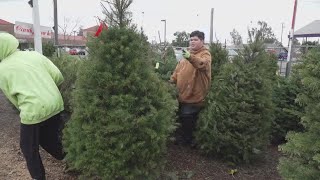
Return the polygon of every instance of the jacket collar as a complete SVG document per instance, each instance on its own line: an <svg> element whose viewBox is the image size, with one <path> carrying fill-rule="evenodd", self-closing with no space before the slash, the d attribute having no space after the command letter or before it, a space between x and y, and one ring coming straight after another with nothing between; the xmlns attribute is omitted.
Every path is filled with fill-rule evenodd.
<svg viewBox="0 0 320 180"><path fill-rule="evenodd" d="M208 49L204 46L201 47L201 48L195 51L194 50L190 50L190 51L192 54L196 54L202 51Z"/></svg>

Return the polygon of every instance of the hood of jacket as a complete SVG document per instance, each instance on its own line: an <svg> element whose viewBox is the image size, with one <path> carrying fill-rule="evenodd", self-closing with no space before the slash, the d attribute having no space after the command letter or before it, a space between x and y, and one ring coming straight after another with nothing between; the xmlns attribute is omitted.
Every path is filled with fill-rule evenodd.
<svg viewBox="0 0 320 180"><path fill-rule="evenodd" d="M12 54L16 51L19 45L19 43L17 39L12 35L8 33L0 33L0 62L4 59L11 55Z"/></svg>

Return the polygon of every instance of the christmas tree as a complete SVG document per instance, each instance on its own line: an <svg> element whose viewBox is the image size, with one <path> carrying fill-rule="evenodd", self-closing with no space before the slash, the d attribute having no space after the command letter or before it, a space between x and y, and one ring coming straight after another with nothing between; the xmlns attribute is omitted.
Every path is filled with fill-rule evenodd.
<svg viewBox="0 0 320 180"><path fill-rule="evenodd" d="M302 124L305 128L303 132L290 132L286 137L288 141L285 145L280 146L280 150L286 155L281 160L278 168L281 175L284 179L301 180L299 179L310 180L319 179L320 175L320 126L319 114L320 108L319 101L320 103L320 98L319 94L320 88L320 52L318 48L311 51L304 57L298 73L301 78L302 87L303 91L301 91L296 100L303 108L304 110L301 120Z"/></svg>
<svg viewBox="0 0 320 180"><path fill-rule="evenodd" d="M285 142L285 138L286 134L290 131L302 131L303 127L300 123L300 119L303 108L299 104L294 101L301 90L298 80L296 76L292 74L292 77L278 77L277 83L274 87L273 96L273 101L275 105L275 118L272 124L271 143L275 145L278 145Z"/></svg>
<svg viewBox="0 0 320 180"><path fill-rule="evenodd" d="M265 52L263 44L258 38L250 44L244 47L244 50L240 51L238 56L233 59L232 63L227 63L221 66L213 80L211 89L208 95L207 102L207 106L200 116L197 129L197 141L202 151L206 154L212 156L217 156L223 159L237 163L240 162L250 162L255 156L261 152L268 143L271 123L273 119L273 107L271 95L273 85L276 74L277 65L274 57Z"/></svg>
<svg viewBox="0 0 320 180"><path fill-rule="evenodd" d="M147 59L147 45L138 33L129 28L119 28L113 27L104 32L96 39L89 43L90 59L81 65L76 83L73 102L74 112L64 131L64 143L67 154L66 158L71 167L82 172L87 177L99 177L103 179L153 179L158 176L164 165L164 156L168 137L174 129L175 115L177 104L170 94L168 85L157 76L151 61Z"/></svg>

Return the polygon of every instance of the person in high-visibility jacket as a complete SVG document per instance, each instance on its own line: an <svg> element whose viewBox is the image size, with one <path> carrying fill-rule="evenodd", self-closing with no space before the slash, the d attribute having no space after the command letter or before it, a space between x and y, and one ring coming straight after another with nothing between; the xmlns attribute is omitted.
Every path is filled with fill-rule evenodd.
<svg viewBox="0 0 320 180"><path fill-rule="evenodd" d="M62 83L64 79L58 68L46 57L35 51L21 51L17 50L19 43L15 37L7 33L0 33L0 88L13 105L19 110L21 122L20 131L20 147L26 161L28 169L32 178L39 180L45 179L45 170L39 152L39 145L55 158L61 160L64 158L65 154L63 151L61 140L61 129L63 125L63 121L60 117L60 112L64 110L63 100L60 92L58 86Z"/></svg>

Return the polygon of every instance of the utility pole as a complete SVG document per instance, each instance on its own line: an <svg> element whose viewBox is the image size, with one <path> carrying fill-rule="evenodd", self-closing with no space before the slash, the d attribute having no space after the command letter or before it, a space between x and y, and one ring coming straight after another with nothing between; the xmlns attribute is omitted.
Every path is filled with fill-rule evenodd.
<svg viewBox="0 0 320 180"><path fill-rule="evenodd" d="M159 40L160 42L160 47L161 45L161 40L160 31L158 31Z"/></svg>
<svg viewBox="0 0 320 180"><path fill-rule="evenodd" d="M143 31L143 27L144 19L144 12L142 12L142 20L141 27L141 31Z"/></svg>
<svg viewBox="0 0 320 180"><path fill-rule="evenodd" d="M76 31L73 31L74 35L74 42L73 42L75 46L75 37Z"/></svg>
<svg viewBox="0 0 320 180"><path fill-rule="evenodd" d="M296 17L297 5L297 0L295 0L294 7L292 22L290 37L289 41L290 43L289 42L289 47L287 59L287 63L286 76L289 76L291 69L291 58L292 48L294 37L294 30Z"/></svg>
<svg viewBox="0 0 320 180"><path fill-rule="evenodd" d="M160 21L164 22L164 44L166 44L166 19Z"/></svg>
<svg viewBox="0 0 320 180"><path fill-rule="evenodd" d="M282 23L281 38L281 46L282 44L283 40L282 42L283 36L284 23Z"/></svg>
<svg viewBox="0 0 320 180"><path fill-rule="evenodd" d="M40 22L39 9L38 0L31 0L27 3L33 8L33 21L34 39L34 46L36 51L42 54L42 41L41 37Z"/></svg>
<svg viewBox="0 0 320 180"><path fill-rule="evenodd" d="M54 6L54 45L57 46L59 45L58 38L58 20L57 5L57 0L53 0Z"/></svg>
<svg viewBox="0 0 320 180"><path fill-rule="evenodd" d="M210 42L212 45L213 41L213 20L214 12L214 8L211 8L211 12L210 27Z"/></svg>

